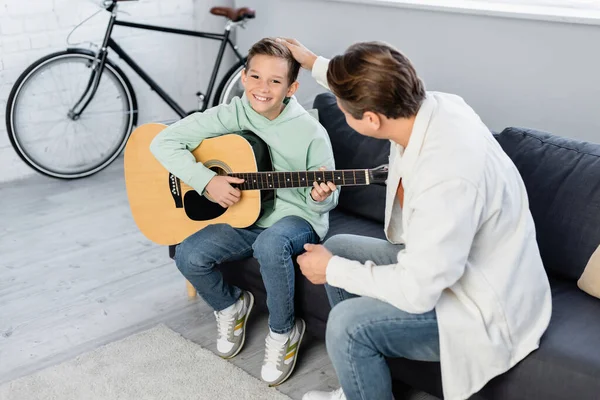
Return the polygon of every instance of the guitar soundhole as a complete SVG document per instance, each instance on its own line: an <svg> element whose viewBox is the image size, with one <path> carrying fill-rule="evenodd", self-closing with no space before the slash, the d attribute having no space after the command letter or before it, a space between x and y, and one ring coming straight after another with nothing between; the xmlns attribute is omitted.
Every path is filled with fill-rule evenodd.
<svg viewBox="0 0 600 400"><path fill-rule="evenodd" d="M222 207L207 195L203 196L192 190L187 192L184 196L184 209L189 219L196 221L204 221L213 219L218 217L225 213L228 210ZM205 163L205 166L219 175L227 175L226 166L217 160L212 160Z"/></svg>
<svg viewBox="0 0 600 400"><path fill-rule="evenodd" d="M213 219L218 217L225 213L228 209L222 208L219 204L212 201L192 190L187 192L184 196L184 209L188 218L195 221L204 221Z"/></svg>

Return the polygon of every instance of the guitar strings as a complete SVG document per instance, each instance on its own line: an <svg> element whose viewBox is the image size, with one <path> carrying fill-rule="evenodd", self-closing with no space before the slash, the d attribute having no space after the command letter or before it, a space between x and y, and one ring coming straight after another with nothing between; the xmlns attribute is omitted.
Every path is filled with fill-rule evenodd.
<svg viewBox="0 0 600 400"><path fill-rule="evenodd" d="M232 173L228 175L245 179L245 182L236 186L242 189L269 189L288 188L311 187L313 186L312 182L319 181L317 174L322 176L325 181L332 181L337 185L347 186L360 185L364 185L367 183L366 170L362 169L358 170L324 171L305 171L293 172L263 171L243 173ZM308 174L313 174L313 178L318 178L312 180ZM311 183L306 182L305 179Z"/></svg>

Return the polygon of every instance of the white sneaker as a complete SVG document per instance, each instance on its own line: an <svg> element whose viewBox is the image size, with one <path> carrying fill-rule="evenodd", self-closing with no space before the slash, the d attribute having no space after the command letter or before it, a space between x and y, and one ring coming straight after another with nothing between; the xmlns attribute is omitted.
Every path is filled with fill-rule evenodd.
<svg viewBox="0 0 600 400"><path fill-rule="evenodd" d="M265 343L265 356L261 371L261 378L271 386L276 386L284 382L291 374L295 366L299 349L306 327L305 323L302 319L298 318L288 337L285 341L280 341L272 337L270 333L267 336Z"/></svg>
<svg viewBox="0 0 600 400"><path fill-rule="evenodd" d="M217 351L222 358L232 358L238 354L241 350L245 341L246 326L248 318L254 303L254 298L252 293L243 290L242 294L231 311L227 312L224 311L214 312L217 322Z"/></svg>
<svg viewBox="0 0 600 400"><path fill-rule="evenodd" d="M302 400L346 400L346 396L345 396L341 387L340 388L331 392L318 391L314 391L308 392L302 397Z"/></svg>

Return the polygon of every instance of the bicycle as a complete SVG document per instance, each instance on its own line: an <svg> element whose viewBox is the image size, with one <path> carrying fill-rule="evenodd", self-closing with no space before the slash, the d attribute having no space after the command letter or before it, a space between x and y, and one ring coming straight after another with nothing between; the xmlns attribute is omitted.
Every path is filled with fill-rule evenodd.
<svg viewBox="0 0 600 400"><path fill-rule="evenodd" d="M6 108L6 125L11 144L21 159L28 165L42 174L55 178L72 179L89 176L107 167L121 154L133 129L137 124L138 111L135 93L127 76L108 56L108 49L112 50L138 75L182 118L196 111L205 111L209 103L226 47L230 45L238 60L222 78L213 96L213 106L230 101L233 96L242 96L243 90L239 81L248 56L242 56L229 37L232 29L245 25L246 21L256 17L253 9L245 8L212 7L210 14L227 17L227 22L223 34L181 29L123 21L117 18L118 3L138 0L103 0L102 7L111 14L102 43L97 52L83 48L75 47L50 54L34 62L19 76L10 93ZM111 37L114 26L118 26L164 32L221 41L206 93L198 92L199 109L187 112L160 87ZM61 73L67 73L67 79L56 80L56 76ZM47 89L52 84L64 86ZM109 127L100 124L111 123ZM56 129L64 126L65 130ZM67 154L60 153L65 149Z"/></svg>

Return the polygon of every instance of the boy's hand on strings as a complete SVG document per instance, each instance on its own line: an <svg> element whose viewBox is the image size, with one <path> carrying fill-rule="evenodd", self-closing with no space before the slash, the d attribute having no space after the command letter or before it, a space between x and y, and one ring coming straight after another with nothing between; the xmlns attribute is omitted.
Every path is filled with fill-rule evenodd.
<svg viewBox="0 0 600 400"><path fill-rule="evenodd" d="M224 208L228 208L240 200L241 192L240 190L230 185L233 184L240 184L244 182L244 179L227 176L220 176L216 175L210 180L206 187L206 191L211 198Z"/></svg>
<svg viewBox="0 0 600 400"><path fill-rule="evenodd" d="M318 183L317 181L313 182L313 187L310 193L310 195L315 202L321 202L328 198L337 188L333 182L322 182ZM318 171L325 171L327 167L321 167Z"/></svg>

